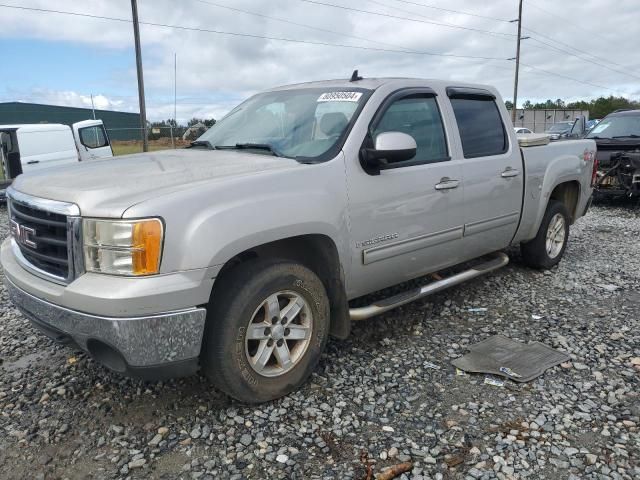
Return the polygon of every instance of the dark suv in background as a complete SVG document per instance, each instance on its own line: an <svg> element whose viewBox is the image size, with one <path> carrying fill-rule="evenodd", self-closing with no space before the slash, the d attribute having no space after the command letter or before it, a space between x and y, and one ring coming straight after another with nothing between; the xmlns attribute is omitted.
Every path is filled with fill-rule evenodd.
<svg viewBox="0 0 640 480"><path fill-rule="evenodd" d="M586 137L595 140L597 145L597 158L599 165L596 182L596 189L594 193L598 196L612 197L617 196L635 197L640 196L640 110L618 110L605 117L602 121L590 130Z"/></svg>

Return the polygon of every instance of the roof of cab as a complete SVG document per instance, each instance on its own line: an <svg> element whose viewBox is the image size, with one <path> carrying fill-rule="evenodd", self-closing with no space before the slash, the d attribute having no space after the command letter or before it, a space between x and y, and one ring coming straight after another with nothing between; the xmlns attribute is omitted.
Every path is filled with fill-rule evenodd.
<svg viewBox="0 0 640 480"><path fill-rule="evenodd" d="M16 124L0 125L0 131L11 131L20 130L21 133L35 132L52 131L61 131L70 130L69 126L62 124Z"/></svg>
<svg viewBox="0 0 640 480"><path fill-rule="evenodd" d="M636 116L640 115L640 109L623 109L612 112L609 116Z"/></svg>
<svg viewBox="0 0 640 480"><path fill-rule="evenodd" d="M495 91L494 87L482 84L474 84L449 80L428 79L416 78L390 77L386 78L362 78L361 80L351 81L348 79L340 79L316 81L287 85L276 87L266 91L273 91L308 88L343 88L350 89L359 88L375 90L383 85L391 83L396 83L400 84L405 83L409 86L422 86L429 87L442 86L446 87L450 86L483 88L491 91Z"/></svg>

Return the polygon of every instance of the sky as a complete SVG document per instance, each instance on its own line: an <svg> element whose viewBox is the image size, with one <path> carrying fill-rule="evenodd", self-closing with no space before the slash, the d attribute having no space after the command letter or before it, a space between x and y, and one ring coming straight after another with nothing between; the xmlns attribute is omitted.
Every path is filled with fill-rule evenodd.
<svg viewBox="0 0 640 480"><path fill-rule="evenodd" d="M176 56L177 120L182 123L193 117L220 118L240 101L261 90L289 83L349 77L356 67L364 77L411 77L447 79L496 85L506 101L513 98L514 61L517 26L517 0L301 0L138 0L147 112L150 121L174 117L174 60ZM0 100L90 107L92 94L96 108L130 111L139 110L130 0L19 0L0 1L0 44L3 60ZM638 0L603 2L599 0L524 0L522 43L519 101L572 100L614 95L640 100L640 24L637 20L640 9ZM6 5L63 11L112 18L108 19L11 8Z"/></svg>

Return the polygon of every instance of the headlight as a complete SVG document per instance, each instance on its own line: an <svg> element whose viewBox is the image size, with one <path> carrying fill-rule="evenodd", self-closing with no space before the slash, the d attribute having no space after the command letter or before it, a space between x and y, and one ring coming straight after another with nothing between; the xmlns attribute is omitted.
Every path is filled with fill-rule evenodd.
<svg viewBox="0 0 640 480"><path fill-rule="evenodd" d="M83 244L85 267L86 271L132 276L149 275L159 273L163 235L163 222L157 218L137 220L111 220L83 219Z"/></svg>

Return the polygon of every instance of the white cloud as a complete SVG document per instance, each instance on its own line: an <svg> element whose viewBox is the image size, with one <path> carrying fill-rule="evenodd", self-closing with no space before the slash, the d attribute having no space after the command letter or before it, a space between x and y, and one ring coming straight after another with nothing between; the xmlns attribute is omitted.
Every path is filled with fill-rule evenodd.
<svg viewBox="0 0 640 480"><path fill-rule="evenodd" d="M27 96L17 99L17 101L59 105L63 105L71 107L92 108L92 100L91 95L85 95L72 91L60 91L36 88L29 91ZM113 99L101 94L93 95L93 105L95 109L118 110L127 107L126 101Z"/></svg>
<svg viewBox="0 0 640 480"><path fill-rule="evenodd" d="M486 61L296 44L271 40L238 37L144 25L141 29L149 117L155 119L173 117L173 53L178 55L178 94L180 99L196 99L178 103L178 118L183 121L193 116L221 116L238 99L274 85L327 78L345 78L357 67L364 76L403 76L454 79L493 84L508 98L512 97L513 63L505 60L516 53L513 37L490 36L475 32L352 12L293 0L210 0L217 3L323 29L370 39L366 41L245 14L206 4L200 1L139 0L140 21L188 26L203 29L393 49L399 47L416 51L496 57L503 60ZM562 76L573 77L585 84L522 67L518 99L543 100L549 98L578 99L613 94L640 98L640 58L635 51L640 41L640 25L635 20L638 11L637 0L619 0L614 7L596 0L571 0L560 3L547 0L537 0L536 5L572 21L550 15L525 2L525 34L532 38L523 42L522 62ZM132 48L132 28L130 23L3 9L3 29L0 36L61 40L130 52ZM470 28L515 33L515 24L438 11L394 0L363 0L357 3L344 0L332 0L328 2L423 20L457 24ZM70 1L29 0L28 6L81 12L119 18L130 18L129 2L109 2L90 0L80 3ZM120 89L131 94L121 98L106 93L93 98L101 107L137 111L135 64L131 63L117 80ZM441 6L509 20L517 16L516 2L501 0L479 4L474 0L451 0ZM49 98L56 103L87 106L87 94L48 91L46 73L37 88L23 92L25 99ZM574 46L586 53L575 52L581 59L558 50L571 50L566 44ZM635 77L612 71L597 63L619 70L634 72ZM34 67L39 61L34 54Z"/></svg>

